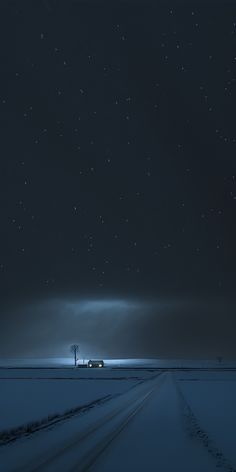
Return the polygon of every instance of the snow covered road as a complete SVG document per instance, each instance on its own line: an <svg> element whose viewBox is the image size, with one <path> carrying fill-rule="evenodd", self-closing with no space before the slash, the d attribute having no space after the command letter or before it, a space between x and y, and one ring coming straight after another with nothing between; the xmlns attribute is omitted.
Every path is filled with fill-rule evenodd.
<svg viewBox="0 0 236 472"><path fill-rule="evenodd" d="M96 472L100 472L141 471L145 470L150 471L171 472L175 471L188 472L210 472L218 470L231 471L235 470L226 464L220 467L219 463L212 456L207 449L197 437L191 437L186 427L185 419L183 416L183 406L171 374L166 374L163 384L161 389L155 389L144 407L123 432L116 440L111 447L107 448L90 470Z"/></svg>
<svg viewBox="0 0 236 472"><path fill-rule="evenodd" d="M220 448L220 444L215 444L201 430L181 388L181 384L171 372L165 372L161 374L156 372L147 380L140 382L124 393L118 395L83 415L73 417L51 429L36 433L30 438L17 441L1 448L0 453L0 464L4 464L3 472L80 472L91 471L95 472L148 471L172 472L175 470L183 472L211 472L215 471L236 472L235 468L224 455Z"/></svg>

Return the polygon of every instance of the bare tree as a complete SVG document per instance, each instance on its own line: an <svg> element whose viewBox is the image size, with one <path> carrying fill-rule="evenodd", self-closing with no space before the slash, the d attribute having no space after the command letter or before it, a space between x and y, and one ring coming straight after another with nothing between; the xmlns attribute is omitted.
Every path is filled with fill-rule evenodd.
<svg viewBox="0 0 236 472"><path fill-rule="evenodd" d="M78 359L79 346L80 345L74 344L70 346L70 351L72 352L74 359L74 367L76 367Z"/></svg>

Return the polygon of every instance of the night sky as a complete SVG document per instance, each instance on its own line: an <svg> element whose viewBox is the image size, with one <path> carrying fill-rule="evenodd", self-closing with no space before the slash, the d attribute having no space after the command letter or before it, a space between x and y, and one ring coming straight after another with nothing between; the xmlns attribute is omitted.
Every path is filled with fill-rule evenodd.
<svg viewBox="0 0 236 472"><path fill-rule="evenodd" d="M1 128L0 151L0 205L1 209L0 262L1 316L0 355L67 355L67 345L77 340L84 351L105 356L203 355L236 355L234 336L236 325L235 270L236 246L236 5L230 2L213 2L110 1L48 0L36 2L23 0L0 2L0 116Z"/></svg>

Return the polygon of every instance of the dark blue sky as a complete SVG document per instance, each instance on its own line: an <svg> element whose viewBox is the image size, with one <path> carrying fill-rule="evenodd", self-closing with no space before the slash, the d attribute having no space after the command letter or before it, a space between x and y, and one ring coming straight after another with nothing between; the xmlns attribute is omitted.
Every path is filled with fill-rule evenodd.
<svg viewBox="0 0 236 472"><path fill-rule="evenodd" d="M66 297L129 297L151 299L203 299L209 296L213 299L233 297L235 287L236 193L236 131L235 127L236 83L236 6L229 2L213 3L141 2L42 1L34 3L23 1L2 2L0 18L0 45L1 63L0 88L0 115L1 129L0 152L1 207L0 282L2 303L50 299L62 295Z"/></svg>

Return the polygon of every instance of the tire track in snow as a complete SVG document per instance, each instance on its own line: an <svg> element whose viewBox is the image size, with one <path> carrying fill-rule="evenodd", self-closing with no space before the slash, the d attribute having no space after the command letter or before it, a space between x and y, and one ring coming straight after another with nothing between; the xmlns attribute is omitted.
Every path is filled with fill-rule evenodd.
<svg viewBox="0 0 236 472"><path fill-rule="evenodd" d="M133 417L139 412L155 389L157 388L157 384L149 386L149 382L161 376L161 381L159 387L163 383L165 376L159 373L146 380L140 382L134 386L127 392L117 395L117 397L124 398L120 405L109 412L93 423L86 429L78 433L67 442L58 445L58 449L51 452L50 450L44 456L34 460L29 464L19 468L15 468L13 472L34 472L62 470L59 465L63 459L68 458L71 466L66 469L69 472L83 472L88 471L104 451L124 428L125 428ZM134 389L134 396L127 398L125 397ZM76 457L69 459L71 453L76 452ZM139 384L141 388L141 392L137 388Z"/></svg>

